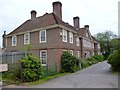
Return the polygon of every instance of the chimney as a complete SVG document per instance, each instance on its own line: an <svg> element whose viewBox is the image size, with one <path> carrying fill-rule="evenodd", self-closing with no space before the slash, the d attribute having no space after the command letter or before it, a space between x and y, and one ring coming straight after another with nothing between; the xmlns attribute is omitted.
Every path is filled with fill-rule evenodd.
<svg viewBox="0 0 120 90"><path fill-rule="evenodd" d="M79 29L80 27L79 21L79 17L77 16L73 18L73 22L74 26L75 29Z"/></svg>
<svg viewBox="0 0 120 90"><path fill-rule="evenodd" d="M36 17L37 12L34 10L32 10L31 13L31 19L37 18Z"/></svg>
<svg viewBox="0 0 120 90"><path fill-rule="evenodd" d="M88 31L89 29L89 25L84 25L84 29L85 27Z"/></svg>
<svg viewBox="0 0 120 90"><path fill-rule="evenodd" d="M53 13L57 16L62 20L62 6L61 2L57 1L55 2L53 2L52 6L53 4Z"/></svg>
<svg viewBox="0 0 120 90"><path fill-rule="evenodd" d="M4 31L4 33L2 37L3 37L3 48L6 48L6 36L5 38L6 34L6 31Z"/></svg>

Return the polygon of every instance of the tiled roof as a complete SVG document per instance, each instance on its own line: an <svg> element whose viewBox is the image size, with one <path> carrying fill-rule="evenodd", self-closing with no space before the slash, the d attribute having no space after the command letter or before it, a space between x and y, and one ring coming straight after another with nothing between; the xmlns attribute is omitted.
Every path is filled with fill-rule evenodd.
<svg viewBox="0 0 120 90"><path fill-rule="evenodd" d="M85 28L81 28L79 29L78 30L78 35L79 35L83 37L85 37L85 32L88 30Z"/></svg>
<svg viewBox="0 0 120 90"><path fill-rule="evenodd" d="M60 24L65 26L71 29L75 30L73 26L69 25L69 24L64 22L58 17L53 13L48 13L50 14L47 13L42 16L38 17L37 17L33 19L30 19L26 21L21 25L13 31L7 35L15 34L21 32L30 31L31 30L40 28L52 25L56 24Z"/></svg>

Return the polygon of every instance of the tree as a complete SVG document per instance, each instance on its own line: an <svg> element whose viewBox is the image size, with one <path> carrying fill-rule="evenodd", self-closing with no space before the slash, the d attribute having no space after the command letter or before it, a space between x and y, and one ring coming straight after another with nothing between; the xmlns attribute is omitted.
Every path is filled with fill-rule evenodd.
<svg viewBox="0 0 120 90"><path fill-rule="evenodd" d="M106 32L98 33L96 34L95 37L99 42L101 47L101 51L105 56L107 58L111 52L111 50L112 52L114 48L115 49L114 47L113 49L114 43L112 43L116 41L113 40L112 42L111 40L117 37L115 37L116 35L111 31L104 31Z"/></svg>

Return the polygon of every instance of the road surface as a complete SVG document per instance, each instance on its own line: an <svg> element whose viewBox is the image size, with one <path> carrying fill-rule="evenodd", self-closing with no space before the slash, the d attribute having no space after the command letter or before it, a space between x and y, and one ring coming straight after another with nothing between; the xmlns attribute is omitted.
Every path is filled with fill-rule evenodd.
<svg viewBox="0 0 120 90"><path fill-rule="evenodd" d="M75 73L69 74L71 75L61 76L61 77L50 80L42 84L30 86L17 86L15 85L7 86L5 87L18 88L23 88L21 87L28 88L118 88L118 76L117 74L113 74L110 70L110 65L105 61L103 62L101 62L97 64L91 66L82 70L78 71Z"/></svg>

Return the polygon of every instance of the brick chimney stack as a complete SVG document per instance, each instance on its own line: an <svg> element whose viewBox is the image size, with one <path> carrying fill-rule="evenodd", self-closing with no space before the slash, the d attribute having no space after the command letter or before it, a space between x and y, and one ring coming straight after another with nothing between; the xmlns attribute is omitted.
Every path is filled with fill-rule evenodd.
<svg viewBox="0 0 120 90"><path fill-rule="evenodd" d="M57 1L55 2L53 2L52 6L53 4L53 13L57 16L62 20L62 6L61 2Z"/></svg>
<svg viewBox="0 0 120 90"><path fill-rule="evenodd" d="M84 29L85 27L88 31L89 29L89 25L84 25Z"/></svg>
<svg viewBox="0 0 120 90"><path fill-rule="evenodd" d="M34 10L32 10L31 13L31 19L37 18L36 17L37 12Z"/></svg>
<svg viewBox="0 0 120 90"><path fill-rule="evenodd" d="M6 48L6 36L5 38L6 34L6 31L4 31L4 33L2 37L3 37L3 48Z"/></svg>
<svg viewBox="0 0 120 90"><path fill-rule="evenodd" d="M79 17L77 16L75 17L73 17L73 21L74 27L75 29L79 29L80 27L79 21Z"/></svg>

